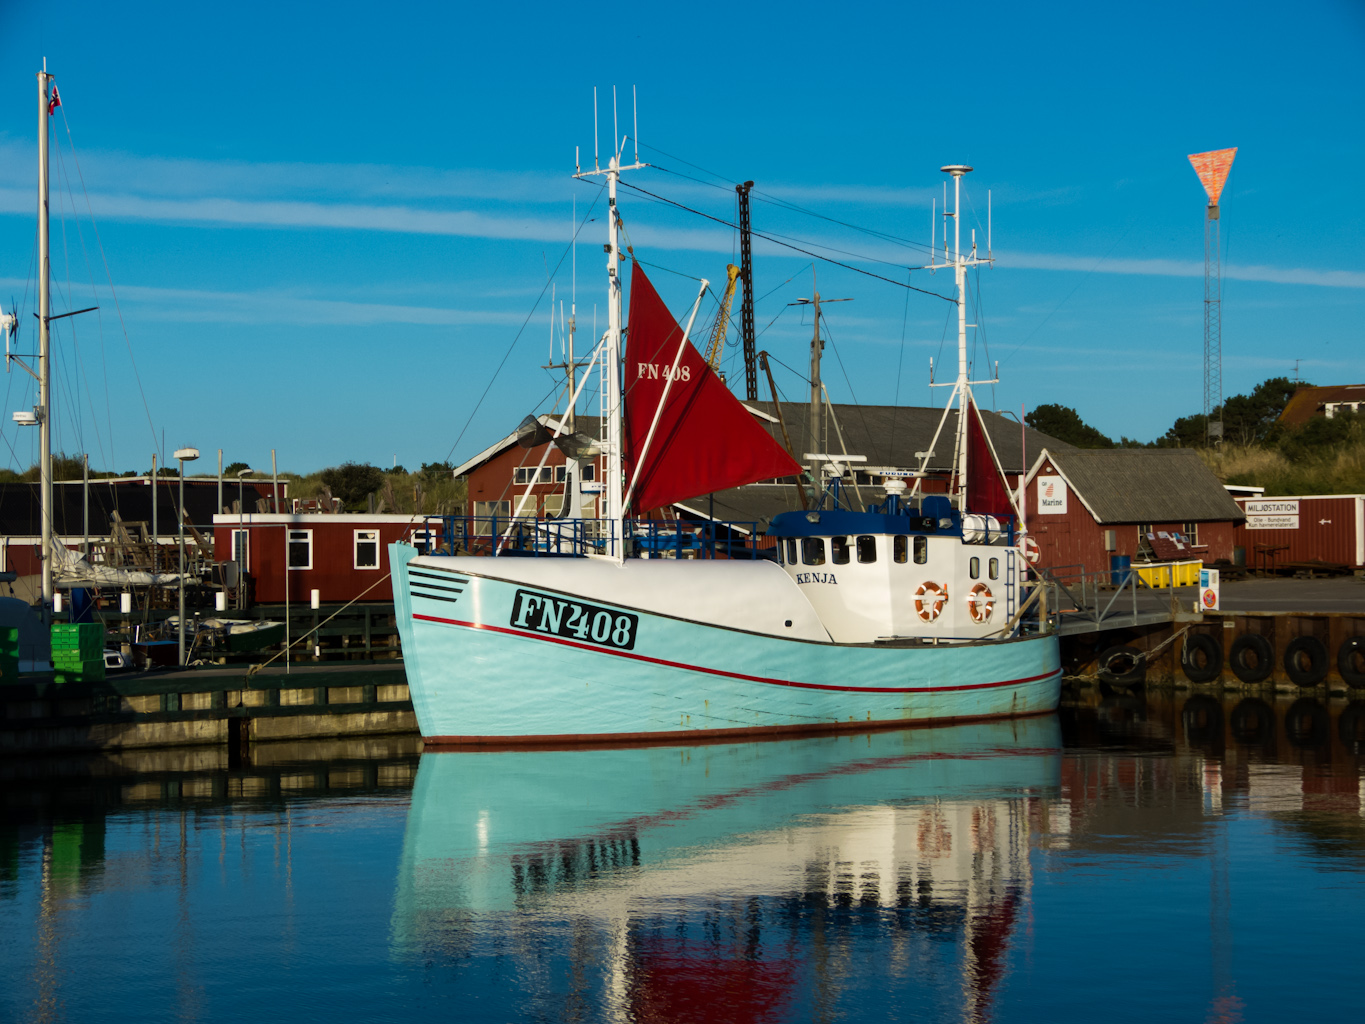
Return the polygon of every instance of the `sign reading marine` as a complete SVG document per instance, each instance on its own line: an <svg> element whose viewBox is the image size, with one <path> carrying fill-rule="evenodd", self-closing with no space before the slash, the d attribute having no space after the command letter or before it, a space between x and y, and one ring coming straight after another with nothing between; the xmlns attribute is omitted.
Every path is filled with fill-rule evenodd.
<svg viewBox="0 0 1365 1024"><path fill-rule="evenodd" d="M1068 489L1065 480L1059 475L1040 475L1036 478L1037 492L1037 509L1039 514L1066 514Z"/></svg>
<svg viewBox="0 0 1365 1024"><path fill-rule="evenodd" d="M513 627L623 650L633 649L638 623L638 616L552 595L517 589L508 623Z"/></svg>

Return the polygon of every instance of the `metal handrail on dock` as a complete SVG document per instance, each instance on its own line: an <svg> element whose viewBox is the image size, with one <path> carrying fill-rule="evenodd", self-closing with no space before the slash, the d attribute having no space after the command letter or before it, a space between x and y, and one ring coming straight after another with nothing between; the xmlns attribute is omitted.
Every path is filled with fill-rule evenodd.
<svg viewBox="0 0 1365 1024"><path fill-rule="evenodd" d="M1175 573L1167 574L1165 586L1154 586L1134 569L1087 572L1081 565L1034 569L1039 579L1038 586L1045 588L1046 617L1053 631L1060 633L1077 633L1173 621L1182 613ZM1142 600L1147 595L1164 595L1164 600Z"/></svg>

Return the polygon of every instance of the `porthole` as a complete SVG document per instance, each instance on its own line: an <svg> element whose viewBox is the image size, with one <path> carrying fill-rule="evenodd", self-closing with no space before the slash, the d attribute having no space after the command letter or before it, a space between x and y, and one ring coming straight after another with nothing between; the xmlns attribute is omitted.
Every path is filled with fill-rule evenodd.
<svg viewBox="0 0 1365 1024"><path fill-rule="evenodd" d="M988 565L988 579L995 580L999 578L999 558L990 558Z"/></svg>
<svg viewBox="0 0 1365 1024"><path fill-rule="evenodd" d="M907 562L908 554L908 538L903 535L898 535L893 538L893 558L894 562L903 564Z"/></svg>
<svg viewBox="0 0 1365 1024"><path fill-rule="evenodd" d="M927 537L923 536L914 536L914 562L917 564L923 564L927 563L928 548L927 543Z"/></svg>
<svg viewBox="0 0 1365 1024"><path fill-rule="evenodd" d="M969 575L971 579L980 579L980 557L973 556L969 561Z"/></svg>

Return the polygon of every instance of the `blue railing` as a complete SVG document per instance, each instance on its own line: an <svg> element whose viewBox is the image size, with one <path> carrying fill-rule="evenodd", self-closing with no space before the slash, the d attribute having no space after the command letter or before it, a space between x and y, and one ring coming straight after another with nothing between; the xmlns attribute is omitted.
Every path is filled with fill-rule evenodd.
<svg viewBox="0 0 1365 1024"><path fill-rule="evenodd" d="M426 535L434 539L431 553L545 557L579 557L588 554L615 555L618 540L608 519L547 519L532 517L504 517L442 516L426 518ZM728 558L762 558L774 545L759 533L758 522L734 522L651 520L625 520L626 557L701 559Z"/></svg>

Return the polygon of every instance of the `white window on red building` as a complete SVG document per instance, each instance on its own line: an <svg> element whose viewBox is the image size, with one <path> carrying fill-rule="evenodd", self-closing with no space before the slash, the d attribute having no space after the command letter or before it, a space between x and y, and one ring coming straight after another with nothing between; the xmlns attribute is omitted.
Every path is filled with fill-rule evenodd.
<svg viewBox="0 0 1365 1024"><path fill-rule="evenodd" d="M353 550L354 554L353 567L358 570L377 570L379 566L379 532L375 530L354 530L353 535Z"/></svg>
<svg viewBox="0 0 1365 1024"><path fill-rule="evenodd" d="M288 567L292 570L312 569L313 565L313 530L288 530Z"/></svg>

